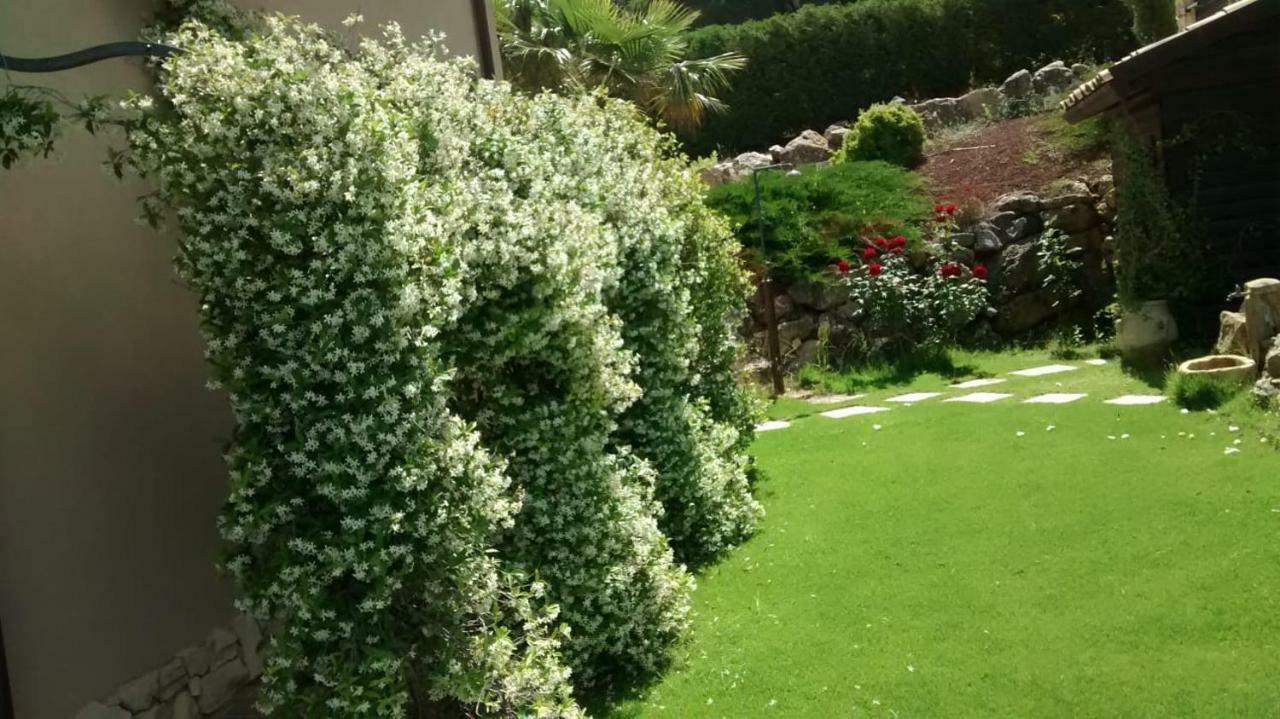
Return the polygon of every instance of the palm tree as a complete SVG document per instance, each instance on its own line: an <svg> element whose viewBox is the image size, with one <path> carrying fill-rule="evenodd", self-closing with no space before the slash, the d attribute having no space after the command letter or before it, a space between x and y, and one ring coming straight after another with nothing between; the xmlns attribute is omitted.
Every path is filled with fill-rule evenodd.
<svg viewBox="0 0 1280 719"><path fill-rule="evenodd" d="M724 111L725 104L715 96L728 87L730 74L745 66L745 58L733 52L706 58L688 60L687 32L699 14L670 0L628 0L621 6L613 0L496 0L502 51L508 74L516 85L532 91L576 92L603 87L609 94L636 102L645 112L679 130L689 131L700 126L708 113Z"/></svg>

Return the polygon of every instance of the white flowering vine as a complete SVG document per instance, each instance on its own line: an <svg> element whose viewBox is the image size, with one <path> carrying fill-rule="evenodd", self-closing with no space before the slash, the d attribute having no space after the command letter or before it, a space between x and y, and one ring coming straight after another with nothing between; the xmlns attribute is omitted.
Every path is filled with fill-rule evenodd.
<svg viewBox="0 0 1280 719"><path fill-rule="evenodd" d="M572 690L657 669L686 628L692 578L679 561L708 559L749 534L760 514L745 475L752 409L733 380L735 312L746 291L729 229L701 203L701 186L670 145L628 105L598 97L521 96L500 83L477 79L470 62L442 60L435 42L407 43L394 27L350 53L316 28L273 17L243 39L229 39L198 24L186 24L171 41L185 50L163 66L159 102L129 102L130 163L159 186L155 201L182 224L179 271L199 295L209 363L231 398L238 425L228 452L232 490L220 524L231 549L225 564L241 584L247 607L274 628L263 686L263 708L298 716L402 717L414 701L463 701L481 715L576 716Z"/></svg>

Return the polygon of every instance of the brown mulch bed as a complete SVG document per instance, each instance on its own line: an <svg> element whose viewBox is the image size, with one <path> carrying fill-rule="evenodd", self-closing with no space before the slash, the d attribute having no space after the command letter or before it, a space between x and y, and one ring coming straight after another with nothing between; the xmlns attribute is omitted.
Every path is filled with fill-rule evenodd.
<svg viewBox="0 0 1280 719"><path fill-rule="evenodd" d="M966 132L952 132L930 141L926 149L926 163L918 169L925 176L927 189L938 201L987 203L1005 193L1020 190L1038 191L1062 178L1096 178L1110 171L1108 159L1095 157L1072 157L1055 145L1055 139L1045 125L1045 116L1032 116L998 122Z"/></svg>

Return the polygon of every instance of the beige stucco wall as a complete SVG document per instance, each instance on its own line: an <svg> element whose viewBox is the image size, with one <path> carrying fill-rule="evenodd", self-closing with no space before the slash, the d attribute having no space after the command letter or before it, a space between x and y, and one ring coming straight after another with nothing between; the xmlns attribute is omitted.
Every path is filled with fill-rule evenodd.
<svg viewBox="0 0 1280 719"><path fill-rule="evenodd" d="M0 609L18 719L66 719L84 702L110 694L120 683L157 666L231 617L231 589L213 570L217 541L214 520L226 489L220 451L232 425L225 399L207 390L193 296L176 282L171 268L174 238L135 224L141 184L118 182L100 168L107 142L70 128L51 160L28 160L16 169L0 170ZM44 0L0 3L0 50L16 56L48 56L102 42L135 38L151 7L151 0ZM442 28L460 53L473 54L483 47L469 0L253 0L334 25L358 6L371 26L395 18L409 35ZM52 85L72 97L148 88L138 60L114 60L55 75L23 76L17 81Z"/></svg>

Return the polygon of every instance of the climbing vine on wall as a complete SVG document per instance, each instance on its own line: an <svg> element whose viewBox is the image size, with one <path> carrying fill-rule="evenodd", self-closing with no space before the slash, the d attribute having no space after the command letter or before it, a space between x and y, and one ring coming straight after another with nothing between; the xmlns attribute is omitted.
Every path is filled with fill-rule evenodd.
<svg viewBox="0 0 1280 719"><path fill-rule="evenodd" d="M245 607L274 627L262 694L265 706L291 715L402 716L414 702L449 698L497 715L576 716L571 690L655 670L685 630L692 579L679 561L713 557L750 533L761 512L745 480L751 411L732 375L739 350L733 329L747 289L728 227L702 205L702 187L667 139L650 129L632 106L600 97L524 97L476 76L472 64L443 60L436 42L409 43L393 28L350 51L317 28L271 17L240 39L189 23L170 40L185 51L165 62L156 97L128 101L129 166L157 183L149 216L174 215L182 227L179 272L199 295L209 363L231 399L238 425L228 454L232 491L220 525L230 548L225 565L241 584Z"/></svg>

